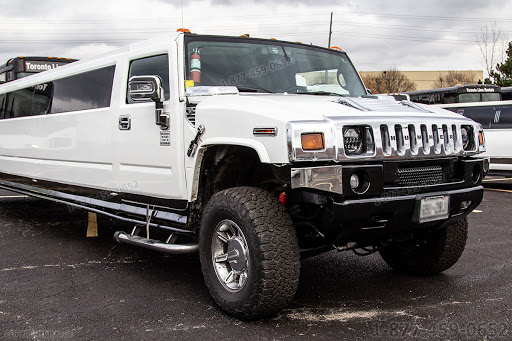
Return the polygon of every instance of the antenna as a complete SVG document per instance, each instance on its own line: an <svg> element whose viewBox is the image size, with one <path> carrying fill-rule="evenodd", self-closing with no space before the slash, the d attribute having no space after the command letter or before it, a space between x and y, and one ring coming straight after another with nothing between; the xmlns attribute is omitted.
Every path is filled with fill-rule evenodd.
<svg viewBox="0 0 512 341"><path fill-rule="evenodd" d="M333 12L331 12L330 21L329 31L328 48L332 47L331 46L332 27L333 17Z"/></svg>
<svg viewBox="0 0 512 341"><path fill-rule="evenodd" d="M180 1L181 5L181 15L182 23L181 27L184 27L184 21L183 6L183 0Z"/></svg>

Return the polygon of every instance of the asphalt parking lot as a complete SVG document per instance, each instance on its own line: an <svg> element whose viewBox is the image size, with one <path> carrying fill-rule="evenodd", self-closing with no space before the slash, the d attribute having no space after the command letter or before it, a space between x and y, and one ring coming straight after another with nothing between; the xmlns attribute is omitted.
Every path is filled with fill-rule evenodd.
<svg viewBox="0 0 512 341"><path fill-rule="evenodd" d="M303 261L299 288L293 303L276 318L252 322L243 322L226 315L216 308L202 280L198 256L171 256L116 243L110 234L86 238L88 216L86 212L39 200L26 198L0 190L0 340L188 340L224 339L255 340L411 339L492 340L512 339L512 179L487 178L483 203L469 216L470 234L465 252L457 264L445 273L431 277L417 277L402 275L392 271L376 254L362 258L350 253L329 252Z"/></svg>

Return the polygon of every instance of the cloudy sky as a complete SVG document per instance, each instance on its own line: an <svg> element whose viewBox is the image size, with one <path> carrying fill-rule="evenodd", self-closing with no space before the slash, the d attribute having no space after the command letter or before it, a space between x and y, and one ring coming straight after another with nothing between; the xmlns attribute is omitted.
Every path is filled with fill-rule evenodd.
<svg viewBox="0 0 512 341"><path fill-rule="evenodd" d="M357 68L362 71L385 70L396 67L400 70L484 70L484 63L478 43L482 28L486 26L490 29L493 25L506 35L504 42L512 41L512 1L494 0L441 0L419 1L401 0L389 1L367 0L213 0L202 1L190 0L17 0L0 0L0 62L21 55L34 55L85 58L164 33L173 32L183 25L195 33L235 35L249 34L253 37L275 38L327 46L330 15L333 11L332 46L339 46L348 52Z"/></svg>

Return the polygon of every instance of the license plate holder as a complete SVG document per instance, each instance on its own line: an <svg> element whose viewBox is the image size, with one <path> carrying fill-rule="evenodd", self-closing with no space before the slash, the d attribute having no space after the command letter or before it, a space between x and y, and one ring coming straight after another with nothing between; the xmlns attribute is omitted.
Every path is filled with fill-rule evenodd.
<svg viewBox="0 0 512 341"><path fill-rule="evenodd" d="M450 196L446 194L447 195L425 196L417 198L416 203L416 212L415 217L417 222L422 223L446 219L449 217L450 207Z"/></svg>

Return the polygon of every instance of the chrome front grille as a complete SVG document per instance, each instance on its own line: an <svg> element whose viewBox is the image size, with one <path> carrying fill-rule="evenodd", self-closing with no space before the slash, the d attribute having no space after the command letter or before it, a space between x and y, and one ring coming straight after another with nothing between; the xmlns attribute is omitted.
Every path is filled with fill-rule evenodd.
<svg viewBox="0 0 512 341"><path fill-rule="evenodd" d="M429 156L445 156L455 155L463 153L462 145L460 129L460 125L452 124L433 124L409 123L407 124L381 124L377 131L380 132L379 137L382 155L386 157L389 156L410 156L414 157Z"/></svg>
<svg viewBox="0 0 512 341"><path fill-rule="evenodd" d="M400 186L426 186L438 184L444 182L445 179L442 168L441 166L430 166L428 167L424 167L404 168L398 169L397 179L396 184Z"/></svg>
<svg viewBox="0 0 512 341"><path fill-rule="evenodd" d="M346 126L360 126L371 129L375 144L374 153L362 155L347 155L343 148L338 148L336 161L341 161L351 159L369 159L373 158L390 160L397 159L416 159L433 158L476 154L481 150L478 141L478 129L474 129L469 137L473 142L467 150L463 150L461 127L472 124L463 117L441 118L429 117L399 117L384 119L381 116L370 116L342 118L336 117L331 118L335 125L339 146L343 147L344 143L343 131Z"/></svg>

